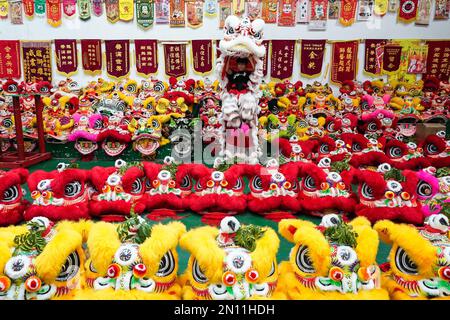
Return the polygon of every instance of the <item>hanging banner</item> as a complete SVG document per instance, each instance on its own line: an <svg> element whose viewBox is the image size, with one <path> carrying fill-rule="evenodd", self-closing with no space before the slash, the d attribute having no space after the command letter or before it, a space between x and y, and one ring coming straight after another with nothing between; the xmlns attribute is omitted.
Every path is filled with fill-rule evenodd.
<svg viewBox="0 0 450 320"><path fill-rule="evenodd" d="M206 15L210 16L211 17L216 16L217 12L217 0L206 0L205 3L205 11Z"/></svg>
<svg viewBox="0 0 450 320"><path fill-rule="evenodd" d="M186 2L187 22L189 27L193 28L197 28L202 26L203 22L203 7L204 3L203 0L187 0Z"/></svg>
<svg viewBox="0 0 450 320"><path fill-rule="evenodd" d="M105 8L108 22L115 23L119 20L119 0L105 0Z"/></svg>
<svg viewBox="0 0 450 320"><path fill-rule="evenodd" d="M11 21L12 24L18 25L23 24L22 4L22 0L10 0L9 5Z"/></svg>
<svg viewBox="0 0 450 320"><path fill-rule="evenodd" d="M56 60L57 71L64 75L68 77L77 71L78 65L77 49L76 40L65 40L54 39L55 48Z"/></svg>
<svg viewBox="0 0 450 320"><path fill-rule="evenodd" d="M278 26L295 26L295 17L296 13L295 6L295 1L297 0L279 0L278 22Z"/></svg>
<svg viewBox="0 0 450 320"><path fill-rule="evenodd" d="M105 40L106 68L108 75L115 78L119 78L124 77L128 75L130 69L129 48L129 40Z"/></svg>
<svg viewBox="0 0 450 320"><path fill-rule="evenodd" d="M24 73L24 78L25 82L33 82L41 80L51 82L52 80L51 47L51 41L42 41L38 42L30 41L21 41L22 50L22 54Z"/></svg>
<svg viewBox="0 0 450 320"><path fill-rule="evenodd" d="M309 23L308 28L310 30L325 30L327 25L327 13L328 9L327 7L328 1L326 0L311 0L310 5Z"/></svg>
<svg viewBox="0 0 450 320"><path fill-rule="evenodd" d="M102 55L101 40L95 39L89 39L87 40L80 40L81 44L82 62L83 69L89 73L93 74L97 73L101 73L102 67Z"/></svg>
<svg viewBox="0 0 450 320"><path fill-rule="evenodd" d="M383 16L387 13L388 9L388 0L374 0L374 14L378 16Z"/></svg>
<svg viewBox="0 0 450 320"><path fill-rule="evenodd" d="M0 19L7 19L9 11L9 4L7 0L0 0Z"/></svg>
<svg viewBox="0 0 450 320"><path fill-rule="evenodd" d="M418 5L417 14L415 24L420 25L429 25L430 21L431 9L432 0L419 0Z"/></svg>
<svg viewBox="0 0 450 320"><path fill-rule="evenodd" d="M426 66L428 47L425 45L421 45L413 48L410 48L408 55L408 68L407 72L413 74L421 74L426 72Z"/></svg>
<svg viewBox="0 0 450 320"><path fill-rule="evenodd" d="M391 41L391 44L403 47L402 48L400 66L397 72L388 75L388 81L397 81L414 82L417 78L416 74L410 74L407 72L408 66L408 54L410 49L419 46L422 40L414 39L397 39Z"/></svg>
<svg viewBox="0 0 450 320"><path fill-rule="evenodd" d="M134 17L134 5L133 0L119 0L119 19L126 22L128 21L132 21Z"/></svg>
<svg viewBox="0 0 450 320"><path fill-rule="evenodd" d="M154 17L154 5L153 0L136 0L136 11L137 21L138 25L144 28L145 29L150 27L153 25Z"/></svg>
<svg viewBox="0 0 450 320"><path fill-rule="evenodd" d="M426 76L434 76L438 78L443 81L449 81L450 71L450 41L427 41L428 48L427 63L426 72Z"/></svg>
<svg viewBox="0 0 450 320"><path fill-rule="evenodd" d="M6 79L13 78L17 79L21 77L20 54L20 41L16 40L0 40L0 78Z"/></svg>
<svg viewBox="0 0 450 320"><path fill-rule="evenodd" d="M134 40L135 48L136 68L137 72L143 75L148 76L157 72L158 70L157 40Z"/></svg>
<svg viewBox="0 0 450 320"><path fill-rule="evenodd" d="M219 28L223 28L226 18L230 15L232 10L231 5L232 5L230 0L223 0L219 2Z"/></svg>
<svg viewBox="0 0 450 320"><path fill-rule="evenodd" d="M357 68L358 50L358 46L359 40L353 41L334 42L332 45L332 51L331 82L335 83L340 84L347 80L354 80L356 77Z"/></svg>
<svg viewBox="0 0 450 320"><path fill-rule="evenodd" d="M54 27L61 25L62 19L61 3L60 0L46 0L47 2L47 23Z"/></svg>
<svg viewBox="0 0 450 320"><path fill-rule="evenodd" d="M355 20L355 16L356 10L358 4L357 0L341 0L341 4L339 21L342 25L347 26L349 26L353 24Z"/></svg>
<svg viewBox="0 0 450 320"><path fill-rule="evenodd" d="M320 75L322 70L323 60L324 55L325 51L326 40L301 40L301 46L300 53L301 57L300 62L300 71L302 76L310 78L316 77Z"/></svg>
<svg viewBox="0 0 450 320"><path fill-rule="evenodd" d="M447 20L449 19L450 5L450 0L436 0L435 3L435 9L434 20Z"/></svg>
<svg viewBox="0 0 450 320"><path fill-rule="evenodd" d="M377 76L381 74L384 51L384 46L387 40L377 39L365 39L365 51L364 72L373 76Z"/></svg>
<svg viewBox="0 0 450 320"><path fill-rule="evenodd" d="M155 0L155 20L156 24L169 24L170 0Z"/></svg>
<svg viewBox="0 0 450 320"><path fill-rule="evenodd" d="M394 72L398 71L399 67L400 67L401 59L402 47L397 45L393 45L389 44L384 46L383 65L383 72L386 74L394 73Z"/></svg>
<svg viewBox="0 0 450 320"><path fill-rule="evenodd" d="M263 0L262 11L262 19L268 24L275 24L277 21L277 16L278 0Z"/></svg>
<svg viewBox="0 0 450 320"><path fill-rule="evenodd" d="M187 72L186 51L186 43L164 43L165 69L165 74L168 76L172 76L177 78L181 76L185 76Z"/></svg>
<svg viewBox="0 0 450 320"><path fill-rule="evenodd" d="M328 3L328 8L329 6L328 13L328 19L332 20L336 20L339 18L340 8L340 0L329 0Z"/></svg>
<svg viewBox="0 0 450 320"><path fill-rule="evenodd" d="M76 7L77 1L75 0L62 0L63 10L65 17L69 18L74 16L76 12Z"/></svg>
<svg viewBox="0 0 450 320"><path fill-rule="evenodd" d="M232 9L233 15L240 16L245 13L245 0L232 0Z"/></svg>
<svg viewBox="0 0 450 320"><path fill-rule="evenodd" d="M89 20L91 17L90 5L90 1L88 0L77 0L78 4L79 14L79 18L84 21Z"/></svg>
<svg viewBox="0 0 450 320"><path fill-rule="evenodd" d="M95 16L100 17L103 13L103 0L92 0L92 12L93 12Z"/></svg>
<svg viewBox="0 0 450 320"><path fill-rule="evenodd" d="M23 0L23 4L25 16L28 18L30 18L34 16L34 0Z"/></svg>
<svg viewBox="0 0 450 320"><path fill-rule="evenodd" d="M299 23L308 23L308 5L309 1L307 0L298 0L296 6L297 6L296 17L296 22Z"/></svg>
<svg viewBox="0 0 450 320"><path fill-rule="evenodd" d="M43 17L45 14L46 7L46 3L45 0L34 0L34 9L36 16Z"/></svg>
<svg viewBox="0 0 450 320"><path fill-rule="evenodd" d="M400 0L398 15L398 20L406 23L410 23L416 19L417 12L417 8L418 0Z"/></svg>
<svg viewBox="0 0 450 320"><path fill-rule="evenodd" d="M388 11L391 12L396 12L398 7L399 1L397 0L387 0L389 1L388 6Z"/></svg>
<svg viewBox="0 0 450 320"><path fill-rule="evenodd" d="M372 0L359 0L358 3L357 20L360 21L367 21L372 18L373 14L374 6L374 1Z"/></svg>
<svg viewBox="0 0 450 320"><path fill-rule="evenodd" d="M263 76L265 77L267 76L268 68L269 50L270 45L270 41L268 40L263 40L262 45L264 45L266 50L265 53L265 55L263 59Z"/></svg>
<svg viewBox="0 0 450 320"><path fill-rule="evenodd" d="M276 79L283 80L291 77L293 70L293 64L295 53L295 48L296 40L272 40L271 43L272 48L271 63L271 77Z"/></svg>
<svg viewBox="0 0 450 320"><path fill-rule="evenodd" d="M183 0L170 0L170 27L184 27L185 25L185 1Z"/></svg>
<svg viewBox="0 0 450 320"><path fill-rule="evenodd" d="M247 15L250 19L252 21L258 18L261 18L262 14L262 4L261 0L249 0L244 4L246 4L245 11L246 17Z"/></svg>
<svg viewBox="0 0 450 320"><path fill-rule="evenodd" d="M194 72L203 75L211 72L213 67L212 50L212 40L192 40L191 43L192 48L193 68Z"/></svg>

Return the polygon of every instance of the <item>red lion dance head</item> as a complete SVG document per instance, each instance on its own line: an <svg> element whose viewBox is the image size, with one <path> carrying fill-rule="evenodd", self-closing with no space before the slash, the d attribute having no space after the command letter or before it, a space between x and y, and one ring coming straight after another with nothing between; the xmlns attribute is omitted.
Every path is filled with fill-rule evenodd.
<svg viewBox="0 0 450 320"><path fill-rule="evenodd" d="M377 171L358 170L356 178L359 184L358 191L360 202L356 207L356 214L359 216L365 216L373 223L379 220L385 219L417 224L422 224L424 217L416 191L419 180L415 172L406 170L402 171L391 167L388 163L379 166Z"/></svg>
<svg viewBox="0 0 450 320"><path fill-rule="evenodd" d="M89 171L74 168L70 168L69 164L60 163L56 170L48 172L41 170L36 171L29 175L27 182L33 201L29 208L25 212L24 217L27 221L39 216L43 216L53 221L64 220L76 220L89 218L89 211L88 207L89 195L89 191L88 182L90 178Z"/></svg>
<svg viewBox="0 0 450 320"><path fill-rule="evenodd" d="M28 170L22 168L18 168L7 172L3 171L0 171L0 226L6 226L12 224L16 224L23 219L23 213L29 203L23 197L23 192L21 186L21 184L25 183L28 176Z"/></svg>
<svg viewBox="0 0 450 320"><path fill-rule="evenodd" d="M112 221L123 221L125 216L128 216L132 210L139 214L143 212L145 208L144 196L145 188L145 176L143 168L140 163L135 164L133 163L128 164L119 158L115 163L115 167L103 167L95 166L91 171L93 187L97 190L93 195L89 205L91 216L100 216L103 220Z"/></svg>
<svg viewBox="0 0 450 320"><path fill-rule="evenodd" d="M245 172L245 165L236 164L229 167L215 169L209 168L203 165L194 165L191 172L193 177L196 181L194 194L189 197L189 206L192 211L205 215L205 219L218 222L225 216L238 214L244 212L246 208L246 197L244 193L245 186L243 180L243 176Z"/></svg>
<svg viewBox="0 0 450 320"><path fill-rule="evenodd" d="M146 193L145 197L146 209L151 211L154 210L163 209L173 211L180 211L188 208L188 203L187 198L191 193L193 183L190 174L191 165L187 164L174 164L174 158L166 157L163 164L159 164L151 162L143 162L146 179Z"/></svg>

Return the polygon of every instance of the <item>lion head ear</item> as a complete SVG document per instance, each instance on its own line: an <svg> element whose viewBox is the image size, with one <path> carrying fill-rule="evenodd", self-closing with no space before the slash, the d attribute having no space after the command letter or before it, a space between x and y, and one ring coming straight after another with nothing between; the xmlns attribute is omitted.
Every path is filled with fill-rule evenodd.
<svg viewBox="0 0 450 320"><path fill-rule="evenodd" d="M378 233L382 241L388 244L392 244L391 234L393 233L393 229L395 229L395 225L392 221L386 220L381 220L374 225L374 228Z"/></svg>
<svg viewBox="0 0 450 320"><path fill-rule="evenodd" d="M256 248L251 254L253 263L255 268L263 275L268 275L271 269L272 264L276 257L278 250L280 241L275 231L270 228L267 228L264 233L262 237L256 241Z"/></svg>
<svg viewBox="0 0 450 320"><path fill-rule="evenodd" d="M357 239L357 244L355 250L357 254L362 266L366 267L376 263L376 258L378 250L379 242L379 237L377 231L371 228L370 222L366 218L362 217L359 217L348 223L353 226L354 231L358 234Z"/></svg>
<svg viewBox="0 0 450 320"><path fill-rule="evenodd" d="M312 222L299 220L297 219L285 219L281 220L278 226L278 230L281 235L289 241L293 243L296 243L295 236L295 234L299 228L304 227L308 227L315 228L315 226Z"/></svg>

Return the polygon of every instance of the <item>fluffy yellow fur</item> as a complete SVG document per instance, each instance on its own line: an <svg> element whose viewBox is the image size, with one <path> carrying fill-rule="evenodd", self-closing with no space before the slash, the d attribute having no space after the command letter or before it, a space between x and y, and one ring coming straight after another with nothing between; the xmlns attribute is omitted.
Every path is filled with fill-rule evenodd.
<svg viewBox="0 0 450 320"><path fill-rule="evenodd" d="M69 221L65 221L59 222L57 226L56 227L57 230L61 230L65 228L67 228L75 231L79 233L82 237L83 244L85 241L86 243L89 233L90 229L94 223L90 220L81 220L77 222Z"/></svg>
<svg viewBox="0 0 450 320"><path fill-rule="evenodd" d="M199 266L211 283L221 282L222 272L222 265L225 255L224 251L218 247L216 240L219 231L217 228L209 226L203 226L189 231L180 237L180 246L184 249L190 252L197 259Z"/></svg>
<svg viewBox="0 0 450 320"><path fill-rule="evenodd" d="M153 226L151 236L142 243L139 248L139 251L144 263L148 267L147 275L150 276L157 272L159 266L159 262L166 252L176 248L179 239L182 234L186 232L186 227L180 222L172 222L166 225L159 224Z"/></svg>
<svg viewBox="0 0 450 320"><path fill-rule="evenodd" d="M115 290L111 288L99 290L89 289L85 289L81 291L76 295L75 300L178 300L181 290L180 286L178 284L174 284L174 285L168 292L162 293L147 293L142 291L136 290L125 291L123 290Z"/></svg>
<svg viewBox="0 0 450 320"><path fill-rule="evenodd" d="M82 239L81 235L74 231L68 229L60 230L45 247L41 254L36 258L35 263L37 272L40 278L47 283L53 283L61 270L61 268L69 255L82 246Z"/></svg>
<svg viewBox="0 0 450 320"><path fill-rule="evenodd" d="M3 272L5 265L12 255L12 253L9 246L5 243L4 244L2 240L2 236L0 233L0 274L3 273Z"/></svg>
<svg viewBox="0 0 450 320"><path fill-rule="evenodd" d="M379 234L382 240L393 245L390 255L391 262L395 261L395 254L397 246L399 246L405 250L413 261L418 267L420 275L409 275L404 279L412 280L410 279L417 280L423 278L434 277L434 272L433 267L435 263L437 248L430 244L426 239L421 236L416 228L405 224L395 224L392 222L387 220L383 220L376 223L374 227ZM400 273L397 269L394 263L391 263L391 267L396 273Z"/></svg>
<svg viewBox="0 0 450 320"><path fill-rule="evenodd" d="M256 249L250 254L252 258L254 268L263 276L268 275L271 270L272 264L273 263L279 248L279 239L275 231L269 228L266 228L263 237L257 240Z"/></svg>
<svg viewBox="0 0 450 320"><path fill-rule="evenodd" d="M368 225L355 223L357 224L349 223L353 225L353 229L358 235L357 245L355 249L359 259L362 267L366 267L370 265L376 264L376 257L378 249L379 241L378 234L375 230L370 227L370 223L364 218L368 223ZM360 218L354 219L356 220Z"/></svg>
<svg viewBox="0 0 450 320"><path fill-rule="evenodd" d="M324 235L317 229L316 229L314 224L308 221L304 221L293 219L285 219L279 222L279 231L283 236L288 235L287 239L292 242L297 244L297 246L302 245L306 245L309 249L309 256L313 264L316 271L316 275L327 275L329 267L331 263L330 252L330 247ZM292 237L292 231L296 229L294 234ZM292 261L296 257L291 257Z"/></svg>
<svg viewBox="0 0 450 320"><path fill-rule="evenodd" d="M116 231L117 226L109 223L103 222L99 222L94 224L90 230L89 237L87 241L87 245L91 256L93 265L100 275L106 274L107 269L111 262L117 250L121 244Z"/></svg>

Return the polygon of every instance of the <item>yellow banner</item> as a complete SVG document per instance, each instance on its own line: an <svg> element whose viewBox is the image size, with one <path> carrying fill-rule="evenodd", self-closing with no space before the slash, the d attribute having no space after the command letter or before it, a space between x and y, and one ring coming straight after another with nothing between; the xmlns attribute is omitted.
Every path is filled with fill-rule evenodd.
<svg viewBox="0 0 450 320"><path fill-rule="evenodd" d="M133 20L134 16L134 4L133 0L119 0L119 19L123 21L129 21Z"/></svg>

